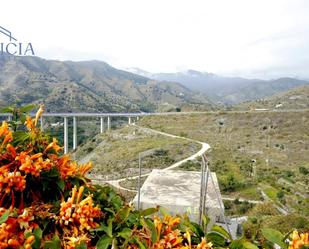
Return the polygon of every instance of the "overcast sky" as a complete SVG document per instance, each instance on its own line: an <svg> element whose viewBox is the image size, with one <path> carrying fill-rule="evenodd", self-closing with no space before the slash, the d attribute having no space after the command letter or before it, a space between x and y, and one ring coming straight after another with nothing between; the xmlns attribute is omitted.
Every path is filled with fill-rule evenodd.
<svg viewBox="0 0 309 249"><path fill-rule="evenodd" d="M284 76L290 76L309 79L309 0L163 0L29 0L25 1L7 0L1 2L0 26L9 29L19 41L32 42L37 56L48 58L66 60L103 60L118 68L138 67L151 72L172 72L193 69L221 74L254 78L272 78ZM4 39L0 34L0 42Z"/></svg>

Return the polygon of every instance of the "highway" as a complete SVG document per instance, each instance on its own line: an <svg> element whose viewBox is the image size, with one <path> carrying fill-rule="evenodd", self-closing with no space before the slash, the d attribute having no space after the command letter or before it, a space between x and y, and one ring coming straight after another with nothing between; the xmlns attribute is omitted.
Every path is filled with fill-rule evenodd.
<svg viewBox="0 0 309 249"><path fill-rule="evenodd" d="M57 113L43 113L42 117L132 117L153 116L176 115L182 115L205 114L231 114L236 113L234 114L240 113L238 114L245 113L275 113L298 112L309 112L309 109L287 109L285 110L274 109L270 110L254 110L234 111L230 111L224 110L216 111L194 112L164 112L160 113L155 112L149 113L143 112L121 113L85 113L81 112L75 113L65 113L61 112ZM5 117L12 116L12 114L10 113L0 113L0 117ZM35 116L35 113L30 113L31 116Z"/></svg>

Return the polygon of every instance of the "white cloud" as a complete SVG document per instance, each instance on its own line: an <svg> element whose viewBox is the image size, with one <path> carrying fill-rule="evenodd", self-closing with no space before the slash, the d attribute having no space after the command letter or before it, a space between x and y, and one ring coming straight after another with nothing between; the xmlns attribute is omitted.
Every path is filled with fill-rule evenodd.
<svg viewBox="0 0 309 249"><path fill-rule="evenodd" d="M309 1L301 0L178 0L94 0L87 1L77 0L32 0L24 1L10 0L1 3L1 21L0 25L9 29L20 39L29 40L34 44L38 56L56 59L69 59L74 60L97 59L104 60L118 67L127 67L134 66L155 72L175 71L181 68L191 68L211 72L252 77L271 77L275 75L282 76L288 74L298 75L302 77L309 77L305 69L309 62L309 57L300 51L308 51Z"/></svg>

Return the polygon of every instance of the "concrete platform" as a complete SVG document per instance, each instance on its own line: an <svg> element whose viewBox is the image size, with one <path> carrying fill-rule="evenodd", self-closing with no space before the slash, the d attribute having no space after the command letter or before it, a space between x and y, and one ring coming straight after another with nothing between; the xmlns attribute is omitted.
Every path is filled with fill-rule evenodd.
<svg viewBox="0 0 309 249"><path fill-rule="evenodd" d="M153 170L148 177L141 188L140 207L142 209L153 207L158 205L163 207L169 211L172 215L183 214L187 212L191 220L197 222L199 215L200 196L201 178L201 172L168 170ZM209 176L208 185L208 193L206 199L206 213L211 219L212 223L222 220L219 202L223 205L217 180L216 174L212 172L212 177L214 181L214 185ZM137 206L138 196L136 195L133 201L136 208ZM215 192L215 188L219 194L219 200L217 198Z"/></svg>

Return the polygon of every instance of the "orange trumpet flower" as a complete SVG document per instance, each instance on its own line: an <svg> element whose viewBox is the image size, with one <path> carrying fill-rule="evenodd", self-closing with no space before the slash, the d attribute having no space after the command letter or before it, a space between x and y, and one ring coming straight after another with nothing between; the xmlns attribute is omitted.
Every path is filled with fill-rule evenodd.
<svg viewBox="0 0 309 249"><path fill-rule="evenodd" d="M28 130L32 130L36 127L35 126L31 117L29 116L27 116L26 119L25 124Z"/></svg>
<svg viewBox="0 0 309 249"><path fill-rule="evenodd" d="M44 105L40 105L40 107L36 114L34 124L36 126L38 122L39 117L40 118L44 111Z"/></svg>
<svg viewBox="0 0 309 249"><path fill-rule="evenodd" d="M45 154L48 150L52 149L56 151L57 152L63 148L58 145L58 140L55 138L53 138L53 142L52 142L45 148L44 152Z"/></svg>

